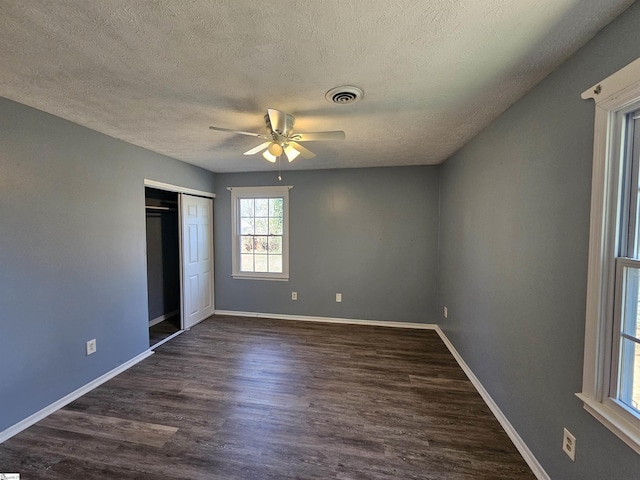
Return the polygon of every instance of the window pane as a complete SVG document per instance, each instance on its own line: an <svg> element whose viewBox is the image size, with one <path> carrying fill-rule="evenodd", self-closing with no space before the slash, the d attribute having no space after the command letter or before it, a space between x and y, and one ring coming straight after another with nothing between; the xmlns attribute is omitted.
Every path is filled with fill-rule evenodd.
<svg viewBox="0 0 640 480"><path fill-rule="evenodd" d="M282 237L269 237L269 253L272 254L282 254Z"/></svg>
<svg viewBox="0 0 640 480"><path fill-rule="evenodd" d="M622 323L621 327L622 332L634 337L640 338L640 334L638 316L640 310L639 305L640 297L639 293L640 281L640 269L624 266L624 271L622 295Z"/></svg>
<svg viewBox="0 0 640 480"><path fill-rule="evenodd" d="M269 201L269 217L283 217L283 198L270 198Z"/></svg>
<svg viewBox="0 0 640 480"><path fill-rule="evenodd" d="M258 217L268 217L269 207L269 199L255 199L255 216Z"/></svg>
<svg viewBox="0 0 640 480"><path fill-rule="evenodd" d="M627 139L634 138L627 145L626 160L624 165L625 169L623 180L623 185L625 189L629 188L628 198L624 200L622 214L628 216L628 226L623 219L622 226L628 228L627 245L625 255L629 257L639 259L639 254L638 247L640 240L640 197L639 192L640 184L638 177L640 173L640 166L637 160L640 154L640 120L638 115L640 112L636 111L627 114Z"/></svg>
<svg viewBox="0 0 640 480"><path fill-rule="evenodd" d="M640 194L636 189L636 210L635 227L633 230L633 237L631 240L632 244L632 248L631 257L636 259L640 258L639 246L640 238L640 222L638 217L640 214Z"/></svg>
<svg viewBox="0 0 640 480"><path fill-rule="evenodd" d="M241 218L240 234L243 235L253 235L254 233L254 219L252 218Z"/></svg>
<svg viewBox="0 0 640 480"><path fill-rule="evenodd" d="M253 217L254 213L254 200L252 199L240 199L240 216L243 217Z"/></svg>
<svg viewBox="0 0 640 480"><path fill-rule="evenodd" d="M269 234L274 235L282 235L283 233L283 223L282 218L269 218Z"/></svg>
<svg viewBox="0 0 640 480"><path fill-rule="evenodd" d="M618 373L617 398L628 406L640 412L640 348L635 341L639 335L638 325L639 304L640 296L639 292L640 282L640 267L636 268L637 262L619 259L617 268L619 273L622 277L620 297L621 304L620 309L621 314L620 323L620 330L622 334L620 338L619 367Z"/></svg>
<svg viewBox="0 0 640 480"><path fill-rule="evenodd" d="M252 272L254 271L253 262L253 255L251 254L242 254L240 255L241 261L240 270L243 272Z"/></svg>
<svg viewBox="0 0 640 480"><path fill-rule="evenodd" d="M264 253L266 254L268 250L268 237L264 236L255 236L254 246L256 253Z"/></svg>
<svg viewBox="0 0 640 480"><path fill-rule="evenodd" d="M266 255L257 255L256 253L255 258L255 272L268 272L268 256Z"/></svg>
<svg viewBox="0 0 640 480"><path fill-rule="evenodd" d="M266 235L269 233L268 220L267 218L256 218L255 221L255 234L258 235Z"/></svg>
<svg viewBox="0 0 640 480"><path fill-rule="evenodd" d="M252 236L245 236L241 237L241 253L252 253L253 251L253 245L254 241Z"/></svg>
<svg viewBox="0 0 640 480"><path fill-rule="evenodd" d="M274 273L282 273L282 255L269 255L268 260L269 258L269 272Z"/></svg>
<svg viewBox="0 0 640 480"><path fill-rule="evenodd" d="M640 349L636 343L623 337L621 350L620 378L619 399L633 409L640 411L640 379L638 378L640 374Z"/></svg>

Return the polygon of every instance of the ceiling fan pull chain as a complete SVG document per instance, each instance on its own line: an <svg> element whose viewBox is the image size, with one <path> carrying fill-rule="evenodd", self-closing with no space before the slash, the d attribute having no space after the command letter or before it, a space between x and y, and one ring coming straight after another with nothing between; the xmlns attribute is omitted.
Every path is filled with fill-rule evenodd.
<svg viewBox="0 0 640 480"><path fill-rule="evenodd" d="M281 156L278 156L278 180L281 181L282 181L281 172Z"/></svg>

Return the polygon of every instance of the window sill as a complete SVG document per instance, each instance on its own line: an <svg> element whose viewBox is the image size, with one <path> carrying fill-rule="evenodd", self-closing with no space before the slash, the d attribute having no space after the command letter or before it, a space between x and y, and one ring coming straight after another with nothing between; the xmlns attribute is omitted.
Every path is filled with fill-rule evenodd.
<svg viewBox="0 0 640 480"><path fill-rule="evenodd" d="M280 281L289 281L289 276L276 276L278 277L268 275L268 274L264 275L246 274L232 274L232 278L236 279L247 280L257 280Z"/></svg>
<svg viewBox="0 0 640 480"><path fill-rule="evenodd" d="M598 402L584 393L576 393L576 396L583 401L584 409L593 416L637 453L640 454L640 431L633 425L628 422L617 410L622 408L614 405Z"/></svg>

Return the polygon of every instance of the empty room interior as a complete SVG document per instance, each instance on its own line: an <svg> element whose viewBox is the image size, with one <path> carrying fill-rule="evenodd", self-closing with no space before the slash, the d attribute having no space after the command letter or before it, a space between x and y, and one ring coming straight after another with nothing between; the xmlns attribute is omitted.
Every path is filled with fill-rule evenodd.
<svg viewBox="0 0 640 480"><path fill-rule="evenodd" d="M0 420L0 473L21 474L19 478L432 479L637 479L640 475L640 140L640 4L629 0L453 1L240 1L44 2L11 0L0 3Z"/></svg>

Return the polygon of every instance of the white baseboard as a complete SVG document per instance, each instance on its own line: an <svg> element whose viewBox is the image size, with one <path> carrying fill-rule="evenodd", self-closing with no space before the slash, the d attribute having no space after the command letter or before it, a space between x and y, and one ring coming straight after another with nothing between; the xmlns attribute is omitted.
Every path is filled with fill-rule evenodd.
<svg viewBox="0 0 640 480"><path fill-rule="evenodd" d="M215 310L214 314L221 315L245 317L255 317L272 319L301 321L325 323L333 323L363 325L402 328L422 329L435 330L438 326L434 324L427 324L415 322L403 322L391 321L369 320L328 317L310 316L279 314L251 312L220 310Z"/></svg>
<svg viewBox="0 0 640 480"><path fill-rule="evenodd" d="M550 480L550 478L513 426L472 371L439 326L436 326L435 330L443 341L464 372L477 390L513 443L533 472L538 480Z"/></svg>
<svg viewBox="0 0 640 480"><path fill-rule="evenodd" d="M173 311L168 313L161 316L157 317L154 319L149 321L149 327L151 327L157 325L157 324L178 314L180 310L175 310Z"/></svg>
<svg viewBox="0 0 640 480"><path fill-rule="evenodd" d="M365 325L435 330L457 362L483 399L533 472L538 480L550 480L550 478L518 433L481 383L437 324L427 324L412 322L400 322L321 317L249 312L216 310L215 315L221 315L289 320Z"/></svg>
<svg viewBox="0 0 640 480"><path fill-rule="evenodd" d="M187 330L180 330L161 340L155 344L150 347L153 351L154 350L165 343L166 343L181 334L185 332Z"/></svg>
<svg viewBox="0 0 640 480"><path fill-rule="evenodd" d="M0 444L41 420L102 384L153 354L153 351L148 350L97 378L37 412L8 428L0 433Z"/></svg>

